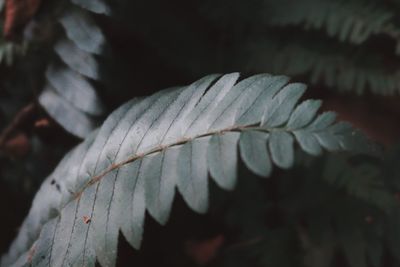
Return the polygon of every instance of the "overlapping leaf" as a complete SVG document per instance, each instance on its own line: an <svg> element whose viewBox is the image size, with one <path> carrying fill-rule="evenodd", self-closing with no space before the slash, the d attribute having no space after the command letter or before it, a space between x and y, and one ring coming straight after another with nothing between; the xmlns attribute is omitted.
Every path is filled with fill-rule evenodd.
<svg viewBox="0 0 400 267"><path fill-rule="evenodd" d="M62 64L50 64L46 72L47 86L39 98L39 102L54 119L64 128L71 133L79 137L84 138L98 126L98 117L104 113L104 108L90 80L99 80L100 78L98 67L98 63L95 56L101 54L105 44L105 39L100 29L91 18L87 11L76 7L69 7L61 17L59 21L64 28L66 36L57 41L54 47L55 52L62 62Z"/></svg>
<svg viewBox="0 0 400 267"><path fill-rule="evenodd" d="M305 91L305 86L297 83L288 84L288 78L283 76L257 75L237 82L239 75L234 73L222 76L216 75L208 76L186 87L168 89L142 99L135 99L125 104L110 115L98 132L93 133L80 145L66 156L54 172L45 182L34 200L33 207L9 253L2 259L2 266L30 264L34 266L94 266L96 260L103 266L115 266L119 230L133 247L139 248L143 233L145 210L161 224L167 223L176 188L191 209L201 213L206 212L208 205L208 173L221 188L232 189L236 182L239 156L251 171L268 177L274 165L288 169L293 165L295 141L308 153L319 154L323 148L330 150L350 150L360 139L356 131L346 124L334 124L333 113L316 114L321 102L309 100L296 105ZM60 213L55 217L50 210L56 210ZM54 185L58 185L59 192L54 192Z"/></svg>

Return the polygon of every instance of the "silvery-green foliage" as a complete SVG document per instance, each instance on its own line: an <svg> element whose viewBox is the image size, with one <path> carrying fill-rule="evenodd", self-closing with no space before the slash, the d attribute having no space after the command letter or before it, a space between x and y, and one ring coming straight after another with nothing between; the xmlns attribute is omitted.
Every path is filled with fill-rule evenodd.
<svg viewBox="0 0 400 267"><path fill-rule="evenodd" d="M101 55L105 45L105 38L100 29L93 20L90 13L88 11L72 5L67 8L59 19L59 21L65 33L54 45L54 50L61 63L52 62L48 67L46 73L46 79L47 83L44 90L39 97L39 102L49 114L54 119L67 131L76 136L83 138L85 137L98 126L99 118L105 112L102 102L96 92L91 80L100 80L99 67L96 56Z"/></svg>
<svg viewBox="0 0 400 267"><path fill-rule="evenodd" d="M33 202L32 208L8 254L2 258L2 266L94 266L97 260L102 266L115 266L119 231L133 247L139 248L142 240L144 220L146 210L159 224L165 224L168 220L176 190L180 193L189 207L196 212L205 213L208 207L208 176L221 187L228 190L233 189L237 180L237 169L240 159L253 172L265 177L269 176L274 165L284 169L290 168L294 163L295 143L308 154L319 155L323 150L336 151L348 150L358 145L362 139L352 127L345 123L335 123L335 115L330 111L317 115L321 102L317 100L299 101L306 89L305 85L297 83L288 83L289 79L285 76L257 75L238 81L239 74L234 73L225 75L209 75L188 86L168 89L144 98L134 99L121 106L108 117L100 129L88 136L84 142L68 153L56 169L44 182Z"/></svg>

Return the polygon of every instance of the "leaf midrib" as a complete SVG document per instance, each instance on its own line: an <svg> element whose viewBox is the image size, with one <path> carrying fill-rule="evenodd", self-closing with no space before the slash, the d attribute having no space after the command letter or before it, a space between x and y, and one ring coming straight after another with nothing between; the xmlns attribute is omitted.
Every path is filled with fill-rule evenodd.
<svg viewBox="0 0 400 267"><path fill-rule="evenodd" d="M87 188L100 181L105 176L111 172L137 160L145 157L155 153L161 152L172 147L182 145L197 139L208 136L217 135L217 134L221 135L227 132L240 132L244 130L249 130L269 132L273 130L278 130L278 128L270 129L258 126L253 124L254 125L247 125L243 126L241 125L237 125L227 128L220 130L212 131L197 135L193 137L187 138L182 138L176 141L166 145L159 145L156 147L145 152L134 155L125 160L118 163L114 163L109 167L102 171L97 175L93 176L79 192L75 193L75 197L71 200L79 199L81 195Z"/></svg>
<svg viewBox="0 0 400 267"><path fill-rule="evenodd" d="M182 138L176 141L166 145L159 145L156 147L145 152L137 154L119 163L114 163L99 174L92 177L86 184L79 192L75 193L75 196L72 200L78 199L85 190L89 187L98 182L105 176L109 173L124 166L137 160L145 157L155 153L161 152L172 147L182 145L197 139L208 136L218 135L222 135L226 132L241 132L246 130L266 132L269 133L273 131L284 131L289 133L293 130L285 127L275 127L271 128L263 127L259 126L259 122L251 125L235 125L231 127L219 130L211 131L188 138L189 137Z"/></svg>

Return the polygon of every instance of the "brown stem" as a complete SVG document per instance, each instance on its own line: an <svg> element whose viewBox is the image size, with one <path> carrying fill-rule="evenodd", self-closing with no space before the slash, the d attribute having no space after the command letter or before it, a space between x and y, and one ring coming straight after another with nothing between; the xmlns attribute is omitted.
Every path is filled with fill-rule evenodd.
<svg viewBox="0 0 400 267"><path fill-rule="evenodd" d="M15 116L8 126L1 132L0 137L0 148L2 148L3 147L10 136L15 130L17 128L24 123L29 116L32 112L35 109L36 105L35 103L29 103L29 104L20 110Z"/></svg>

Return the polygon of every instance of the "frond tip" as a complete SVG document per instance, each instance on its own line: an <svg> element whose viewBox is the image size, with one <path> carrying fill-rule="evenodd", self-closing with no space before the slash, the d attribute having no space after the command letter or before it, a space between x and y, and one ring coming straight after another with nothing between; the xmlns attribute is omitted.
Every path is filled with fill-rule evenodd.
<svg viewBox="0 0 400 267"><path fill-rule="evenodd" d="M29 261L32 266L94 266L96 260L103 266L114 266L116 261L118 235L120 230L133 247L139 248L143 233L145 210L161 224L167 223L176 188L191 209L203 213L208 209L208 173L221 188L232 189L236 183L239 154L247 168L260 175L268 177L274 165L285 169L293 166L295 141L306 152L317 156L324 149L335 151L351 149L360 140L353 129L345 123L334 124L335 116L328 112L317 116L321 101L308 100L298 104L305 90L305 86L297 83L288 84L288 78L284 76L258 75L237 82L240 74L235 73L226 75L210 75L188 86L165 90L143 99L134 99L123 105L111 114L100 129L92 134L80 145L68 154L53 173L44 183L34 200L33 207L8 255L2 259L2 266ZM61 190L61 194L50 194L55 190L50 184L56 182ZM55 217L50 215L49 209L55 205L59 214ZM26 252L33 246L35 252Z"/></svg>

